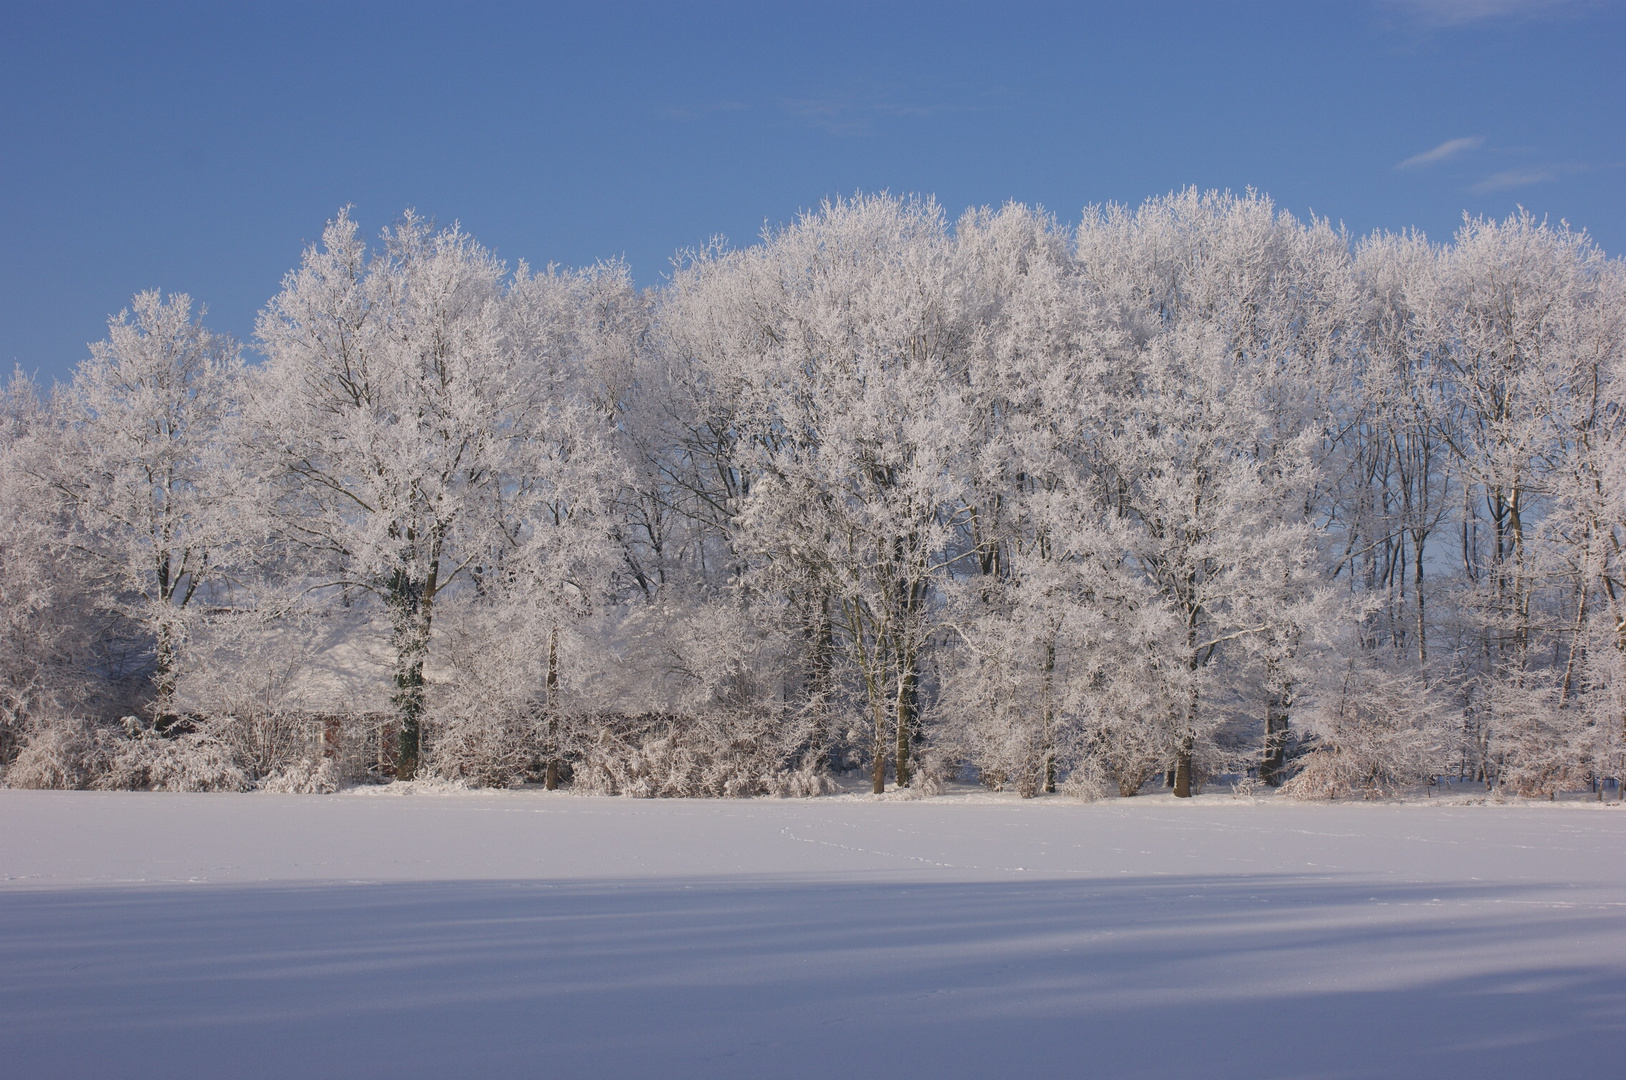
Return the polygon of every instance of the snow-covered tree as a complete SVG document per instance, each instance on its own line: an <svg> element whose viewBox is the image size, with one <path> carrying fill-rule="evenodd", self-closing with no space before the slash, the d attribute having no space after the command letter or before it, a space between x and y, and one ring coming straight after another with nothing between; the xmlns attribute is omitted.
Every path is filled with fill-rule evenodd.
<svg viewBox="0 0 1626 1080"><path fill-rule="evenodd" d="M45 477L57 443L52 417L34 382L18 371L0 395L0 771L9 765L33 727L79 713L97 703L96 649L113 633L116 616L106 610L96 587L103 583L71 544L71 509L56 498Z"/></svg>
<svg viewBox="0 0 1626 1080"><path fill-rule="evenodd" d="M687 319L688 351L698 353L704 341L718 390L740 400L728 422L736 513L729 525L737 552L768 587L794 594L817 615L862 686L869 714L872 786L883 791L889 764L900 785L910 782L910 751L917 738L921 664L930 630L934 583L952 557L951 540L963 513L965 354L975 328L966 316L951 238L935 203L879 196L831 203L767 237L758 249L699 256L674 285L684 306L671 314L674 330Z"/></svg>
<svg viewBox="0 0 1626 1080"><path fill-rule="evenodd" d="M1451 367L1452 436L1465 478L1459 522L1463 603L1473 619L1472 653L1463 657L1485 690L1472 731L1479 775L1493 776L1507 770L1527 790L1549 790L1561 773L1582 773L1582 761L1570 748L1585 721L1572 705L1592 599L1607 541L1602 530L1604 475L1611 453L1618 453L1612 382L1623 347L1619 266L1609 264L1584 235L1519 214L1502 223L1471 219L1445 254L1437 318Z"/></svg>
<svg viewBox="0 0 1626 1080"><path fill-rule="evenodd" d="M75 546L91 555L107 581L108 599L151 636L155 709L160 718L169 711L186 631L183 616L196 596L220 579L247 540L239 523L241 489L226 449L227 427L237 410L242 367L236 344L207 330L185 294L138 293L131 307L108 321L109 338L94 344L70 385L54 396L57 441L49 458L37 462L51 489L73 509Z"/></svg>
<svg viewBox="0 0 1626 1080"><path fill-rule="evenodd" d="M386 234L382 252L369 253L348 213L339 214L261 317L257 331L268 361L255 384L251 412L265 473L281 492L276 513L282 538L304 553L315 583L370 593L383 603L390 625L400 726L397 768L403 778L415 775L436 604L459 585L491 592L520 592L556 604L569 590L589 590L605 527L598 510L607 497L603 478L615 471L596 416L569 382L562 357L550 354L524 319L510 316L503 265L456 227L437 232L411 214Z"/></svg>
<svg viewBox="0 0 1626 1080"><path fill-rule="evenodd" d="M0 766L21 747L26 783L330 787L341 764L336 731L354 729L377 764L490 784L530 779L647 795L823 791L827 766L928 789L963 765L1021 794L1135 792L1157 775L1184 796L1215 770L1247 770L1305 796L1394 790L1446 769L1535 795L1618 776L1626 766L1626 508L1626 273L1580 233L1530 218L1470 222L1447 244L1408 234L1352 239L1323 221L1295 221L1262 196L1182 191L1133 207L1092 208L1076 228L1018 204L948 219L931 200L875 195L831 202L739 250L718 241L685 257L664 286L639 291L624 264L513 273L470 236L407 216L371 250L346 211L329 224L257 324L265 365L244 369L233 344L206 331L187 298L141 293L68 384L47 398L22 379L7 392L0 455ZM152 682L160 731L114 725L132 642Z"/></svg>
<svg viewBox="0 0 1626 1080"><path fill-rule="evenodd" d="M1293 668L1306 639L1339 617L1325 579L1317 528L1327 380L1338 369L1343 337L1341 295L1348 243L1323 223L1301 226L1260 197L1204 196L1192 191L1149 202L1135 213L1112 207L1086 220L1077 240L1082 268L1122 331L1121 343L1090 358L1088 373L1077 380L1079 421L1071 439L1091 473L1121 559L1157 603L1134 603L1136 618L1172 618L1165 633L1148 633L1144 675L1164 689L1176 795L1190 795L1195 752L1224 716L1203 706L1220 662L1230 655L1231 691L1245 665L1261 672L1258 694L1266 708L1267 759L1275 750L1295 682Z"/></svg>

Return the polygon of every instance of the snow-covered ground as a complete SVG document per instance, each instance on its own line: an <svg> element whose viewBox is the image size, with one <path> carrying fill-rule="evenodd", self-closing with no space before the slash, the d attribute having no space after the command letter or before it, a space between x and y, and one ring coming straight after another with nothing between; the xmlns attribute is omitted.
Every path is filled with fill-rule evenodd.
<svg viewBox="0 0 1626 1080"><path fill-rule="evenodd" d="M967 795L909 802L860 799L652 802L537 793L299 796L0 791L0 1074L9 1077L1263 1077L1529 1077L1616 1072L1626 1045L1626 811L1584 803L1541 806L1321 805L1148 797L1091 804Z"/></svg>

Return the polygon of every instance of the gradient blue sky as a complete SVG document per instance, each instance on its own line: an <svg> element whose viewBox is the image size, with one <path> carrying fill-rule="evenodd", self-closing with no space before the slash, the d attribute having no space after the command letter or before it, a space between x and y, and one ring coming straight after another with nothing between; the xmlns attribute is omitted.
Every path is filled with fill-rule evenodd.
<svg viewBox="0 0 1626 1080"><path fill-rule="evenodd" d="M1447 239L1465 212L1503 217L1519 206L1587 228L1609 254L1626 252L1626 4L1596 0L1356 0L1326 3L560 5L328 3L165 5L0 2L0 195L8 224L0 248L0 362L63 378L137 289L185 291L209 305L211 325L248 340L256 312L341 204L374 233L408 208L464 227L510 262L581 264L624 255L641 284L659 283L675 252L720 234L739 244L828 196L883 189L935 195L950 211L1013 200L1040 204L1071 221L1090 203L1138 200L1184 186L1264 190L1293 213L1325 215L1357 232L1415 226Z"/></svg>

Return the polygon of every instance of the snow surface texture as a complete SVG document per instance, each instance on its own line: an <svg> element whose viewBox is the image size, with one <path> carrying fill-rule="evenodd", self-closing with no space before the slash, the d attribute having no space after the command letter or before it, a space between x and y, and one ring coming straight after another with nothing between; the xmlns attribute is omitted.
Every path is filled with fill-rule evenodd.
<svg viewBox="0 0 1626 1080"><path fill-rule="evenodd" d="M0 791L0 1073L8 1077L824 1077L833 1076L1528 1077L1613 1067L1626 1040L1626 812L1592 806L1321 805L1152 797L1093 804L966 795L925 800L643 801L522 792L411 798Z"/></svg>

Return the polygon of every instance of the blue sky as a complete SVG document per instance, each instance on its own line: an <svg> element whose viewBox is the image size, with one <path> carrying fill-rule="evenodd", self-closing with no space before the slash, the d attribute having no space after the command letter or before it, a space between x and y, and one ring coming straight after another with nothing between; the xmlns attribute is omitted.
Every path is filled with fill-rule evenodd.
<svg viewBox="0 0 1626 1080"><path fill-rule="evenodd" d="M1417 226L1444 240L1467 212L1503 217L1518 206L1586 228L1611 255L1626 249L1626 4L1601 0L1356 0L1346 3L907 4L232 4L184 5L0 3L0 192L7 227L0 248L0 362L64 378L135 290L186 291L210 306L210 325L249 339L255 314L330 216L346 203L371 233L411 207L445 224L456 220L510 262L581 264L624 255L641 284L658 284L676 252L721 234L739 245L827 196L882 189L935 195L950 211L1013 200L1041 204L1067 221L1095 202L1131 201L1185 186L1264 190L1293 213L1325 215L1357 232Z"/></svg>

